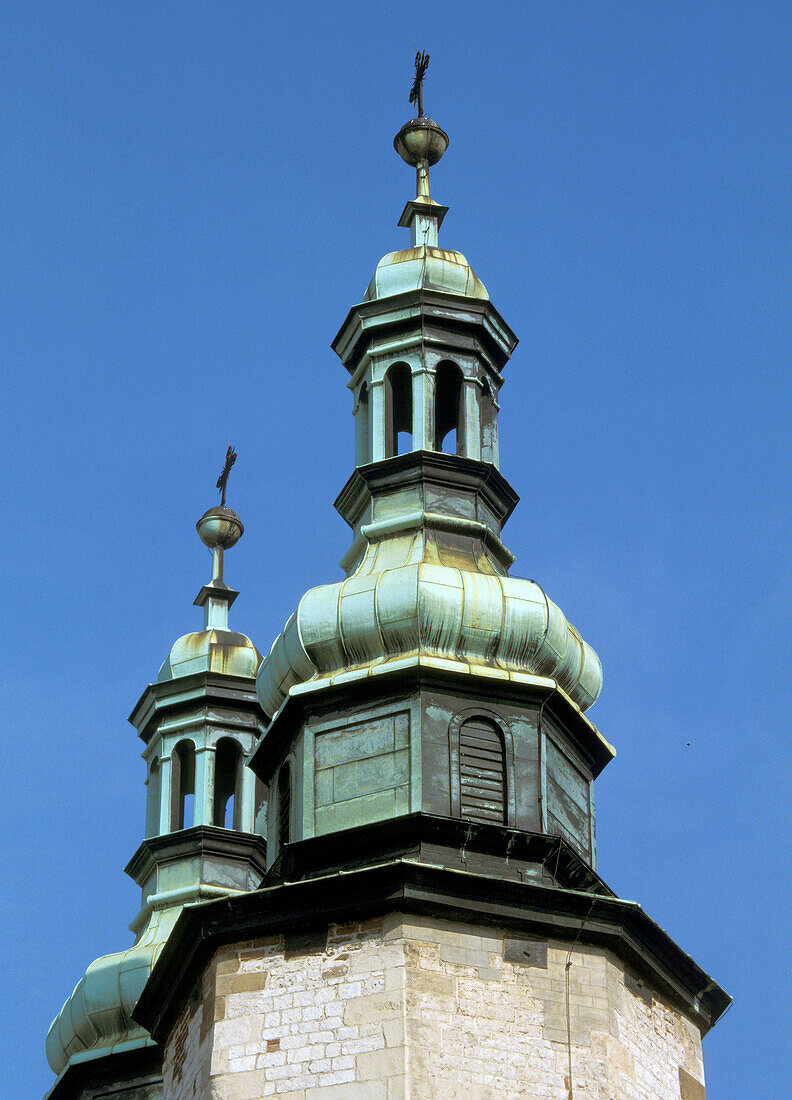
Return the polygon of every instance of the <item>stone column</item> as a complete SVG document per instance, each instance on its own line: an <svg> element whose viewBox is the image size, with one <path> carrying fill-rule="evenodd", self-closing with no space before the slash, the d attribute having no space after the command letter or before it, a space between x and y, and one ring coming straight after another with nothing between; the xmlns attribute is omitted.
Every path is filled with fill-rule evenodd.
<svg viewBox="0 0 792 1100"><path fill-rule="evenodd" d="M159 834L165 835L171 832L171 809L173 797L172 786L172 765L170 756L161 759L159 768L160 772L160 796L159 819Z"/></svg>
<svg viewBox="0 0 792 1100"><path fill-rule="evenodd" d="M465 378L462 385L461 402L461 422L462 446L457 450L466 457L477 460L481 458L481 420L478 382Z"/></svg>
<svg viewBox="0 0 792 1100"><path fill-rule="evenodd" d="M378 461L386 457L385 448L386 427L385 422L385 406L384 379L376 381L372 380L369 389L369 430L370 434L369 455L371 461Z"/></svg>
<svg viewBox="0 0 792 1100"><path fill-rule="evenodd" d="M370 439L368 389L365 382L360 388L356 406L354 411L355 431L355 466L365 465L369 460L370 450Z"/></svg>
<svg viewBox="0 0 792 1100"><path fill-rule="evenodd" d="M492 390L486 380L482 386L480 398L481 431L482 447L482 460L486 461L498 466L499 460L498 435L498 414L499 408Z"/></svg>
<svg viewBox="0 0 792 1100"><path fill-rule="evenodd" d="M239 823L238 828L245 832L251 833L255 832L255 776L251 769L245 766L245 759L244 754L240 760L239 805L238 817Z"/></svg>
<svg viewBox="0 0 792 1100"><path fill-rule="evenodd" d="M434 430L435 372L422 364L412 371L413 435L413 450L435 450Z"/></svg>
<svg viewBox="0 0 792 1100"><path fill-rule="evenodd" d="M493 407L491 420L489 425L490 445L490 455L489 460L497 467L499 464L499 450L498 431L497 410Z"/></svg>
<svg viewBox="0 0 792 1100"><path fill-rule="evenodd" d="M149 773L146 782L147 791L146 800L146 818L145 837L149 838L157 835L159 827L160 815L160 797L161 769L159 761L155 769L149 768Z"/></svg>
<svg viewBox="0 0 792 1100"><path fill-rule="evenodd" d="M195 759L195 784L194 825L212 825L214 812L215 772L215 746L205 746L196 750Z"/></svg>

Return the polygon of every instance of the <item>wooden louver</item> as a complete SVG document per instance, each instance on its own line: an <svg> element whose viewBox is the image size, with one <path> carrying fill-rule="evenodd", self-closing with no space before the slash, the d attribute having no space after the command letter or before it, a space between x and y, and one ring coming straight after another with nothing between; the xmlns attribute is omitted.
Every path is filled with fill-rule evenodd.
<svg viewBox="0 0 792 1100"><path fill-rule="evenodd" d="M461 814L463 818L505 825L506 817L506 781L504 751L502 734L494 724L484 719L473 718L465 722L460 729L460 792Z"/></svg>

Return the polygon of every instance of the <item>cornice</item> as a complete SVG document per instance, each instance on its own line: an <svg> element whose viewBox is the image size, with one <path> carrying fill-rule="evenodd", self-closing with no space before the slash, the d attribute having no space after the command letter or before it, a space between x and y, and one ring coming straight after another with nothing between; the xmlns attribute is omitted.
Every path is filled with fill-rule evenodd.
<svg viewBox="0 0 792 1100"><path fill-rule="evenodd" d="M201 825L145 839L125 867L125 871L138 885L142 885L158 864L195 856L216 856L235 859L245 859L264 876L266 869L266 842L261 836L213 826Z"/></svg>
<svg viewBox="0 0 792 1100"><path fill-rule="evenodd" d="M260 720L264 718L255 693L255 678L244 678L217 672L202 672L147 685L127 720L137 729L142 740L149 741L149 728L152 722L164 713L173 709L200 706L204 700L249 712Z"/></svg>
<svg viewBox="0 0 792 1100"><path fill-rule="evenodd" d="M112 1086L122 1081L131 1088L133 1083L139 1087L161 1084L162 1078L162 1050L147 1036L139 1040L128 1043L119 1043L117 1047L99 1052L87 1051L75 1055L59 1076L43 1100L72 1100L86 1096L106 1096L103 1086ZM85 1092L89 1089L100 1088L99 1094Z"/></svg>
<svg viewBox="0 0 792 1100"><path fill-rule="evenodd" d="M350 373L354 373L365 344L388 328L409 328L411 320L418 318L442 328L476 331L485 341L497 371L503 368L517 345L518 339L492 303L485 299L476 299L439 291L415 290L400 294L360 303L352 307L331 345Z"/></svg>
<svg viewBox="0 0 792 1100"><path fill-rule="evenodd" d="M405 488L412 485L427 482L463 490L479 495L497 517L501 526L505 524L519 501L519 496L509 482L493 464L437 451L414 451L357 467L350 476L334 503L334 507L350 526L354 527L359 520L368 499L374 493Z"/></svg>
<svg viewBox="0 0 792 1100"><path fill-rule="evenodd" d="M481 855L502 860L504 878L521 879L521 866L533 864L559 887L614 897L614 892L562 837L487 823L421 812L309 838L290 843L268 870L264 885L269 886L351 870L398 858L405 858L452 867L461 861L475 861Z"/></svg>
<svg viewBox="0 0 792 1100"><path fill-rule="evenodd" d="M727 1009L731 998L635 903L604 895L507 880L398 859L377 865L264 889L183 910L137 1003L133 1016L160 1043L165 1041L185 1000L214 953L222 946L313 925L373 917L392 912L427 915L446 920L511 929L562 940L570 939L605 946L631 967L648 976L654 989L684 1010L706 1032Z"/></svg>
<svg viewBox="0 0 792 1100"><path fill-rule="evenodd" d="M552 678L536 675L503 673L497 677L488 670L462 662L441 661L415 655L400 660L360 670L359 676L348 672L338 679L318 677L293 687L257 745L248 765L263 782L267 783L304 718L309 715L346 705L357 706L381 697L400 698L425 689L449 690L463 693L473 699L490 700L495 696L500 701L544 703L596 778L617 753L576 704Z"/></svg>

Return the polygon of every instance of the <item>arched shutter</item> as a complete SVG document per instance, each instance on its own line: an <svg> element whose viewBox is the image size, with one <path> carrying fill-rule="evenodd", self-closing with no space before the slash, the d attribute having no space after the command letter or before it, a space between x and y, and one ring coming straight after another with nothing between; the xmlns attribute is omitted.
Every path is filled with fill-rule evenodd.
<svg viewBox="0 0 792 1100"><path fill-rule="evenodd" d="M504 825L506 821L506 788L505 757L502 733L495 724L485 719L471 718L464 722L460 731L460 796L461 814L463 818Z"/></svg>

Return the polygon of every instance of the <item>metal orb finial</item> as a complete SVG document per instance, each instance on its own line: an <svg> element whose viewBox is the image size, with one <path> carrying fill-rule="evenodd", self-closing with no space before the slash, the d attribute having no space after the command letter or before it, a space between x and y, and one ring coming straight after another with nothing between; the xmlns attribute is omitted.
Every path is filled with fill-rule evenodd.
<svg viewBox="0 0 792 1100"><path fill-rule="evenodd" d="M232 547L239 539L244 532L244 528L236 512L226 506L226 493L228 477L237 457L234 445L229 445L222 470L215 486L221 494L221 503L209 509L201 518L196 525L199 536L206 546L215 552L215 574L222 579L222 550Z"/></svg>
<svg viewBox="0 0 792 1100"><path fill-rule="evenodd" d="M415 59L415 76L409 98L410 103L415 103L418 113L416 118L412 119L404 125L394 139L394 148L404 161L417 170L417 200L430 202L428 169L439 161L447 149L449 142L448 136L437 123L423 113L423 82L429 62L429 54L418 50Z"/></svg>

